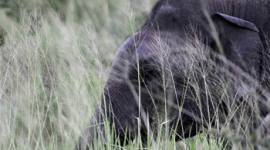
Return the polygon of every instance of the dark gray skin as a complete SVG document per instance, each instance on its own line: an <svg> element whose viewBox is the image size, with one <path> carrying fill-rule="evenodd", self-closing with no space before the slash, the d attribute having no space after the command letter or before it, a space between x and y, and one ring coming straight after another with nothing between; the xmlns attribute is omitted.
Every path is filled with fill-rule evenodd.
<svg viewBox="0 0 270 150"><path fill-rule="evenodd" d="M250 85L251 89L246 89L239 92L240 85L229 76L220 71L216 71L216 74L225 75L223 80L228 80L230 87L230 92L234 97L232 101L236 99L241 103L241 98L250 93L254 92L260 95L259 104L260 111L257 113L262 117L266 116L269 112L269 108L264 104L269 88L269 70L267 62L269 52L266 41L270 34L269 11L266 3L246 3L245 1L237 2L211 1L203 0L203 5L197 0L160 0L155 6L141 30L129 37L120 47L117 52L116 56L112 65L112 69L104 89L104 93L101 99L101 104L96 109L95 113L90 122L82 134L77 143L76 149L80 150L89 149L89 145L93 145L94 139L106 140L96 134L105 135L103 122L106 115L109 122L110 127L114 129L114 137L120 141L120 143L124 143L125 132L128 131L128 137L132 140L137 137L139 127L141 133L142 139L146 139L149 132L156 134L155 125L159 123L156 118L159 118L164 112L160 107L164 107L164 102L174 105L169 107L167 114L169 127L175 130L178 136L175 137L176 140L193 136L200 132L202 127L215 126L215 119L215 109L220 108L221 117L228 115L228 108L233 107L227 102L223 101L218 97L222 94L216 91L217 86L209 86L210 95L205 89L205 84L202 78L195 75L198 79L197 83L201 88L199 93L201 105L200 107L191 96L197 91L193 86L187 86L185 72L180 69L190 65L185 60L188 56L181 52L182 46L189 41L189 34L193 39L195 35L200 35L201 43L210 50L209 58L219 67L228 71L235 77L244 81L246 85ZM158 38L171 49L179 49L176 51L171 50L167 56L167 51L158 51L153 47L160 44ZM164 76L162 74L162 65L171 67L173 71L164 71L167 87L165 90L161 82ZM211 75L207 75L206 82L215 81L218 85L219 76ZM147 128L146 115L149 115L150 129ZM225 9L219 7L221 3L231 9ZM194 33L190 33L190 28L197 29ZM219 58L220 55L225 57L227 62ZM212 24L216 30L216 34L213 34ZM183 91L186 91L186 96L182 99ZM142 121L138 127L138 117ZM214 101L208 102L210 96ZM256 12L249 16L251 11ZM204 11L207 7L207 13ZM160 61L164 59L169 61ZM160 111L158 115L156 111ZM212 71L215 72L216 68Z"/></svg>

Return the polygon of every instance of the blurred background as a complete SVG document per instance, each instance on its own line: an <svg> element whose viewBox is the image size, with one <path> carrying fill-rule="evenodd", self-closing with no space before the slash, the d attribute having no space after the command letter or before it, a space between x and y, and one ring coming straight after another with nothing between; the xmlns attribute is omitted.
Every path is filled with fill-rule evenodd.
<svg viewBox="0 0 270 150"><path fill-rule="evenodd" d="M74 149L77 140L90 118L96 105L99 103L101 94L108 75L113 57L119 46L128 36L135 32L143 24L146 17L156 0L0 0L0 121L0 149L5 150L23 150L36 149L53 150Z"/></svg>

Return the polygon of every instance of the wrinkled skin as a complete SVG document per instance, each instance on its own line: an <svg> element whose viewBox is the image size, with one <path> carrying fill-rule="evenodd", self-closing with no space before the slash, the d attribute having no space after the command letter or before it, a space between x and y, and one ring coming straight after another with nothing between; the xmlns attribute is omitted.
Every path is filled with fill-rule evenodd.
<svg viewBox="0 0 270 150"><path fill-rule="evenodd" d="M96 133L105 134L103 123L106 114L110 125L114 130L115 139L119 139L120 143L124 143L125 132L128 131L131 140L135 138L139 128L143 139L146 139L149 129L155 136L157 132L156 125L167 119L169 127L177 132L176 140L193 136L200 132L203 127L216 126L216 110L220 113L218 121L222 122L222 117L228 115L229 111L247 95L254 92L258 98L259 111L257 113L251 112L252 115L257 115L263 118L270 112L265 103L269 88L269 66L267 61L269 50L266 43L270 33L270 16L268 0L255 2L220 0L203 0L203 4L197 0L160 0L154 7L141 30L132 35L120 46L115 57L110 75L105 86L100 106L97 107L94 115L78 141L76 149L80 150L89 148L93 143L94 138L101 138ZM206 50L202 53L207 57L200 62L191 61L185 50L186 43L192 44L195 40L198 36L201 44ZM203 76L199 74L202 64L210 62L215 63L214 67L209 67L210 73ZM221 98L223 93L218 90L223 87L219 80L226 81L228 89L229 96L226 100ZM191 75L190 66L197 65L195 73ZM147 128L146 117L149 116L150 128ZM163 108L166 102L168 106L166 114ZM189 83L196 83L200 89L194 87ZM138 127L138 117L142 121ZM197 54L193 57L201 57Z"/></svg>

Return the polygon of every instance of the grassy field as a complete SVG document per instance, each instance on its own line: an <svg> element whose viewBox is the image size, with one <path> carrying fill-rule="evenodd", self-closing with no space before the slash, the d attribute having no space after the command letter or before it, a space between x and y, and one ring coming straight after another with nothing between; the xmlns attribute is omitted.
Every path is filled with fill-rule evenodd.
<svg viewBox="0 0 270 150"><path fill-rule="evenodd" d="M141 23L150 8L150 1L143 1L135 5L121 0L114 1L102 0L94 0L90 2L85 0L66 0L63 8L60 13L54 9L45 1L27 0L23 0L17 8L14 2L1 9L0 15L1 21L0 25L5 31L5 43L0 49L0 114L1 118L0 129L0 149L7 150L21 150L38 149L36 150L74 149L77 140L86 124L89 120L93 111L100 99L101 94L110 69L111 62L117 49L122 42L133 32L130 27L130 23L137 22ZM135 31L140 25L139 23L133 26Z"/></svg>
<svg viewBox="0 0 270 150"><path fill-rule="evenodd" d="M18 5L16 0L10 1L5 1L1 4L0 15L0 26L4 36L4 43L0 48L0 149L5 150L67 150L75 148L75 144L93 113L94 109L100 100L104 85L109 73L112 60L118 48L126 38L140 28L156 0L138 0L134 1L118 0L50 0L46 1L40 0L22 0ZM201 149L205 150L212 149L223 149L221 145L222 139L214 134L209 134L208 138L205 134L201 134L191 139L187 139L177 143L168 139L161 139L156 146L149 147L149 149L189 149L193 150ZM139 141L122 149L139 149L140 145ZM233 149L243 149L237 146Z"/></svg>

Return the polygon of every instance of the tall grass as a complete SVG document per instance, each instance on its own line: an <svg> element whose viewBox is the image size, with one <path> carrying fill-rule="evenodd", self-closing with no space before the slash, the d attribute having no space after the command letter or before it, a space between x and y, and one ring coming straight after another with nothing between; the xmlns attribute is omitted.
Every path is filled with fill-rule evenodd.
<svg viewBox="0 0 270 150"><path fill-rule="evenodd" d="M7 22L7 24L0 24L5 31L5 43L0 49L0 149L7 150L17 149L22 150L36 149L40 150L71 149L75 149L75 144L93 113L97 104L99 104L105 82L108 76L112 60L116 51L119 46L127 37L135 32L141 26L146 15L150 10L154 0L144 0L133 2L129 2L121 0L112 1L106 0L94 0L90 2L86 0L41 1L31 0L22 0L19 5L11 2L2 12L3 22ZM216 132L210 129L204 134L199 134L195 137L190 139L184 139L180 142L176 142L163 134L163 125L158 127L159 133L154 145L148 144L148 149L224 149L221 143L226 143L221 132ZM96 149L115 149L117 147L108 141L112 141L112 135L108 132L107 139L107 144L105 148L99 139L95 142L101 147L96 147ZM142 147L142 139L138 138L132 143L126 143L127 147L121 147L124 149L138 149ZM12 19L6 17L3 12L15 10L12 14ZM241 144L235 140L234 149L241 149ZM234 131L227 128L225 136L229 136ZM186 47L190 50L193 49L195 53L199 49L192 47ZM57 5L61 4L62 7L57 7L53 5ZM109 131L109 126L104 129ZM148 141L152 142L149 136Z"/></svg>
<svg viewBox="0 0 270 150"><path fill-rule="evenodd" d="M90 2L82 0L77 1L69 0L65 2L65 8L61 11L65 15L65 19L54 9L47 5L44 6L45 1L28 1L21 1L19 5L9 0L10 7L2 10L2 18L1 22L7 22L7 24L2 26L6 31L5 43L0 49L0 104L0 114L1 118L0 129L0 149L54 149L74 149L76 142L82 131L92 114L95 107L100 100L103 89L114 54L121 43L131 32L125 21L127 17L124 11L124 6L128 6L131 9L146 8L136 4L137 8L131 7L130 3L120 0L116 2L104 0L94 1ZM5 12L13 11L18 20L9 17L5 17ZM134 15L139 18L143 16L142 13ZM151 1L144 1L141 5L146 3ZM148 12L150 10L145 10L144 15ZM82 14L77 14L80 9ZM16 9L12 6L16 4Z"/></svg>

